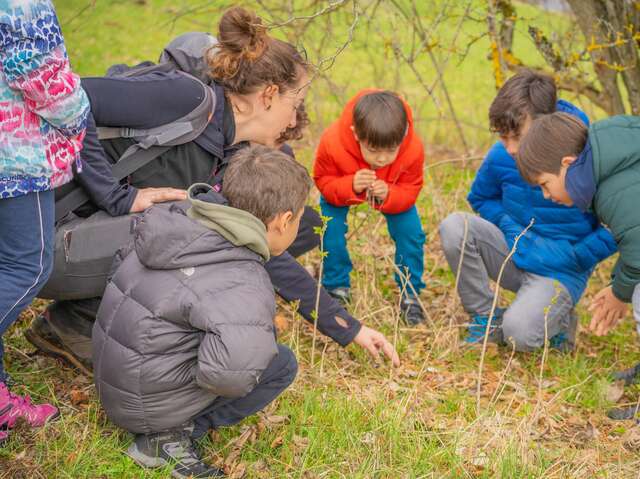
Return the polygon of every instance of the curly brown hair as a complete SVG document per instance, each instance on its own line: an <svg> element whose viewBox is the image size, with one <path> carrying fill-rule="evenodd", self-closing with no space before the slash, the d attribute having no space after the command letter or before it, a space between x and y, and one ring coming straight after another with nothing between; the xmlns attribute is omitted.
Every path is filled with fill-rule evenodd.
<svg viewBox="0 0 640 479"><path fill-rule="evenodd" d="M219 23L218 42L207 54L207 61L210 68L210 76L225 88L227 92L238 94L249 94L266 85L277 85L281 91L290 91L298 85L301 75L309 70L309 65L301 53L291 44L270 36L260 17L253 12L240 7L233 7L224 13Z"/></svg>

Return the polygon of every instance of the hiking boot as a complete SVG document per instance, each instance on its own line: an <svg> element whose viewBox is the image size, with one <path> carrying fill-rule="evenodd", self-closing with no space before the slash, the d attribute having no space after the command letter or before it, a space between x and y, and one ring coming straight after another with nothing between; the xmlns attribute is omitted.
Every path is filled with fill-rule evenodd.
<svg viewBox="0 0 640 479"><path fill-rule="evenodd" d="M19 420L23 420L32 428L40 427L59 416L59 411L55 406L48 404L36 405L32 404L30 396L21 396L11 393L4 383L0 383L0 426L4 426L9 429L13 428Z"/></svg>
<svg viewBox="0 0 640 479"><path fill-rule="evenodd" d="M26 339L41 352L47 355L64 361L79 370L84 374L88 376L92 376L92 366L91 362L75 355L73 352L66 348L64 344L49 324L46 317L47 313L46 311L44 314L35 318L30 326L24 333Z"/></svg>
<svg viewBox="0 0 640 479"><path fill-rule="evenodd" d="M640 381L640 362L634 366L630 368L620 371L613 373L612 377L614 381L620 380L624 380L625 387L636 383Z"/></svg>
<svg viewBox="0 0 640 479"><path fill-rule="evenodd" d="M414 297L407 296L402 299L400 304L401 314L402 319L410 326L414 326L424 322L425 318L422 308L418 300Z"/></svg>
<svg viewBox="0 0 640 479"><path fill-rule="evenodd" d="M473 344L482 343L489 323L489 315L474 315L471 319L468 329L468 333L464 340L467 344ZM502 336L502 318L506 310L502 308L496 308L494 315L491 322L491 330L489 333L488 341L499 344L503 343Z"/></svg>
<svg viewBox="0 0 640 479"><path fill-rule="evenodd" d="M608 411L607 414L608 417L613 420L629 420L636 419L638 415L639 409L638 411L638 406L630 406L632 407L620 408L613 408Z"/></svg>
<svg viewBox="0 0 640 479"><path fill-rule="evenodd" d="M349 306L351 302L350 288L346 287L339 287L331 289L327 289L327 293L332 297L338 301L345 307Z"/></svg>
<svg viewBox="0 0 640 479"><path fill-rule="evenodd" d="M142 467L156 468L174 465L171 476L178 479L195 478L216 478L225 477L224 472L220 469L206 465L198 452L191 437L191 430L183 429L145 435L136 435L133 443L127 450L126 454Z"/></svg>
<svg viewBox="0 0 640 479"><path fill-rule="evenodd" d="M579 319L577 314L574 310L570 314L570 322L567 331L562 331L549 339L549 346L563 353L572 352L576 346L576 339L578 323Z"/></svg>

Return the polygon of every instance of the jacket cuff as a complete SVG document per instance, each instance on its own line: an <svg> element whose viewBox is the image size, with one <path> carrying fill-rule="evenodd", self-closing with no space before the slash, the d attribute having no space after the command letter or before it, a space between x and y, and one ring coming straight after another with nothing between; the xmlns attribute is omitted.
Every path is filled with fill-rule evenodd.
<svg viewBox="0 0 640 479"><path fill-rule="evenodd" d="M346 328L336 322L335 330L330 331L328 335L341 346L345 347L351 343L360 331L362 327L362 324L343 310L336 315L348 324Z"/></svg>
<svg viewBox="0 0 640 479"><path fill-rule="evenodd" d="M129 214L138 192L138 189L129 185L122 185L108 197L97 203L97 206L104 210L112 216L121 216Z"/></svg>
<svg viewBox="0 0 640 479"><path fill-rule="evenodd" d="M621 282L614 279L612 283L612 291L614 295L618 299L626 303L631 303L633 294L634 293L635 285L626 285Z"/></svg>

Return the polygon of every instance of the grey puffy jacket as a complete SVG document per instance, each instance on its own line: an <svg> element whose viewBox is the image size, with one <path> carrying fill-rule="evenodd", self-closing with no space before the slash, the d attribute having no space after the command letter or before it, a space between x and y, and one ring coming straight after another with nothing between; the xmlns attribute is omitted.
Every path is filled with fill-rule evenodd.
<svg viewBox="0 0 640 479"><path fill-rule="evenodd" d="M219 234L186 216L187 201L168 208L153 207L145 215L136 230L134 250L124 259L106 289L93 331L94 378L101 402L108 416L116 425L135 433L152 433L178 426L194 418L218 397L242 397L254 388L261 374L278 352L273 323L275 312L274 290L263 266L264 258L246 247L236 247Z"/></svg>

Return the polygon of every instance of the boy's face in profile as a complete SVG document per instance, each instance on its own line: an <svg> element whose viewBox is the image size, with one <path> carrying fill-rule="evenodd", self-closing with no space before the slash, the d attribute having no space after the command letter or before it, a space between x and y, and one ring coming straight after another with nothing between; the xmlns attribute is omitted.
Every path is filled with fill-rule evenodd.
<svg viewBox="0 0 640 479"><path fill-rule="evenodd" d="M361 152L366 163L369 164L372 169L379 169L389 165L395 161L397 157L400 145L392 149L377 149L372 147L363 141L359 141Z"/></svg>
<svg viewBox="0 0 640 479"><path fill-rule="evenodd" d="M267 226L267 240L270 252L272 256L278 256L285 252L295 239L298 233L300 222L304 211L303 207L298 213L294 214L290 211L278 214L275 218L271 220Z"/></svg>
<svg viewBox="0 0 640 479"><path fill-rule="evenodd" d="M548 173L543 173L537 178L536 183L542 190L545 199L567 206L573 206L573 201L567 191L565 183L568 167L575 161L576 157L566 157L562 159L562 164L558 174Z"/></svg>
<svg viewBox="0 0 640 479"><path fill-rule="evenodd" d="M522 124L519 131L515 132L514 131L498 135L500 139L508 153L513 157L517 154L519 146L520 140L525 136L531 125L532 121L531 117L528 115L526 115Z"/></svg>

